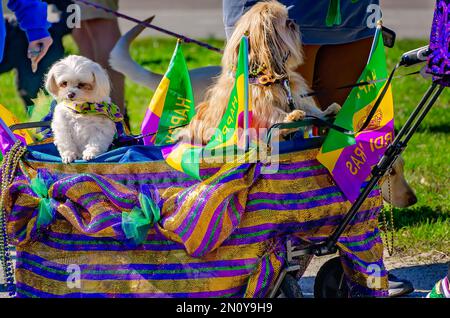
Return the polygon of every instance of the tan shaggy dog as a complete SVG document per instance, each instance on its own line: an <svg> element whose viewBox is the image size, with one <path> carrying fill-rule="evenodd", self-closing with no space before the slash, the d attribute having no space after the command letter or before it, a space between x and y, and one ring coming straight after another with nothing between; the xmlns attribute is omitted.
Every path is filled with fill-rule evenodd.
<svg viewBox="0 0 450 318"><path fill-rule="evenodd" d="M181 129L178 139L189 139L206 144L212 136L226 110L235 81L234 77L238 57L239 47L242 36L247 35L249 39L249 72L254 75L258 82L250 85L252 100L252 127L258 131L261 128L270 128L274 123L289 122L303 119L307 115L322 117L339 112L340 106L336 104L330 105L325 112L321 111L312 98L301 98L302 94L308 93L309 89L305 81L296 71L297 67L304 62L298 26L288 17L288 8L276 1L266 1L258 3L242 16L236 25L235 31L227 43L222 60L222 72L215 83L206 94L205 101L199 104L196 109L197 113L187 128ZM289 80L295 110L291 111L288 101L288 91L283 84L285 79ZM260 84L263 78L272 82L265 85Z"/></svg>

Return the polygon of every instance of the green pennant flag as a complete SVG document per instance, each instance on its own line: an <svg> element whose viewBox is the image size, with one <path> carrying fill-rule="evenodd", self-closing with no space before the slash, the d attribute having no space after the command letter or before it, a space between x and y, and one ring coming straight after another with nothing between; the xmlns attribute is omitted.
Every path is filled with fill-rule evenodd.
<svg viewBox="0 0 450 318"><path fill-rule="evenodd" d="M189 123L192 118L195 114L195 109L194 98L189 73L182 50L180 41L178 41L168 69L157 89L151 101L141 126L141 132L144 136L143 140L145 145L164 145L174 143L174 135L176 128Z"/></svg>
<svg viewBox="0 0 450 318"><path fill-rule="evenodd" d="M167 163L174 168L200 180L199 169L200 157L205 150L211 151L217 149L222 149L231 146L238 145L239 139L239 128L246 134L250 126L251 116L251 99L249 95L248 76L248 41L247 37L243 37L240 44L238 59L235 78L235 83L229 99L228 106L215 133L209 143L205 146L189 144L190 143L180 143L163 149L163 154ZM242 147L247 150L249 146L248 136L244 135Z"/></svg>

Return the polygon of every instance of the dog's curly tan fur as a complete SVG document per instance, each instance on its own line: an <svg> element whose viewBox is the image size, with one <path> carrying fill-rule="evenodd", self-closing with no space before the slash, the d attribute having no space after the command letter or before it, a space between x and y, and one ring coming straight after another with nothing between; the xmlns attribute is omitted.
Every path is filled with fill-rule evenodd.
<svg viewBox="0 0 450 318"><path fill-rule="evenodd" d="M236 25L235 31L227 43L222 60L222 73L206 94L205 101L198 105L196 114L189 126L180 132L179 138L192 138L205 144L209 141L218 125L227 107L230 95L233 88L240 41L243 35L247 33L249 40L249 66L251 71L264 66L266 74L272 75L274 79L288 78L297 110L291 115L287 99L287 92L280 83L268 86L258 85L250 85L252 100L252 127L258 131L261 128L268 128L276 123L302 119L305 114L323 117L328 114L336 113L340 108L337 104L329 107L325 113L321 112L312 98L301 98L300 96L308 92L308 87L305 81L296 71L297 67L301 65L304 61L298 26L288 18L288 9L277 1L265 1L258 3L242 16Z"/></svg>

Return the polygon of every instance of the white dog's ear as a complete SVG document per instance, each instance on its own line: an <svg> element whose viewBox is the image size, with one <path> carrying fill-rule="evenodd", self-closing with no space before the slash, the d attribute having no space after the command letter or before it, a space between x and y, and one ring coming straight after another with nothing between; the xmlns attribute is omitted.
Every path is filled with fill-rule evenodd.
<svg viewBox="0 0 450 318"><path fill-rule="evenodd" d="M96 62L95 65L93 69L93 73L92 73L94 78L95 88L97 91L97 95L105 98L110 96L111 86L109 78L106 71L98 64Z"/></svg>
<svg viewBox="0 0 450 318"><path fill-rule="evenodd" d="M55 79L54 72L54 67L56 66L53 66L48 73L46 77L45 86L46 89L53 97L57 97L59 89Z"/></svg>

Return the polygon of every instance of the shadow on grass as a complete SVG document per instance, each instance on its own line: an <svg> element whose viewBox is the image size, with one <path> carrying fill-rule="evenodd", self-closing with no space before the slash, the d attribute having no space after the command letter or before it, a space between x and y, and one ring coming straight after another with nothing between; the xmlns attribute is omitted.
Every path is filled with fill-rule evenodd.
<svg viewBox="0 0 450 318"><path fill-rule="evenodd" d="M449 133L450 131L450 125L446 124L437 124L439 125L434 124L431 124L427 125L422 125L418 127L417 132L436 133Z"/></svg>
<svg viewBox="0 0 450 318"><path fill-rule="evenodd" d="M450 213L443 212L440 207L420 206L414 206L414 207L399 209L401 208L394 208L394 213L395 227L398 229L405 227L411 226L415 226L423 224L431 224L445 221L450 220ZM380 216L380 222L381 220L381 214Z"/></svg>
<svg viewBox="0 0 450 318"><path fill-rule="evenodd" d="M423 133L450 133L450 125L445 123L439 124L431 124L427 123L421 125L417 128L416 132ZM400 127L396 127L395 130L395 135L399 135L398 134L400 130L403 126L403 123Z"/></svg>

